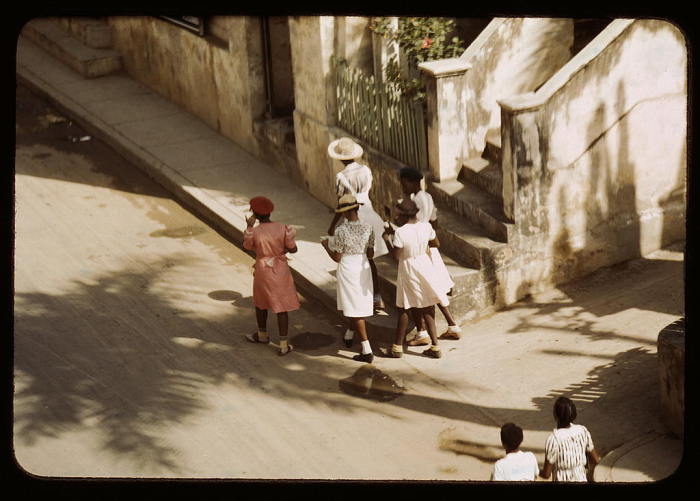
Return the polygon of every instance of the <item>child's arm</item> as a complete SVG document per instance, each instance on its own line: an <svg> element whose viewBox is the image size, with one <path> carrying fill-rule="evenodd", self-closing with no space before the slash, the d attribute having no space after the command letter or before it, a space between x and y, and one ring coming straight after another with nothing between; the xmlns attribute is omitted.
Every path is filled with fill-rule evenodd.
<svg viewBox="0 0 700 501"><path fill-rule="evenodd" d="M553 464L549 463L545 458L545 461L543 467L539 472L539 476L545 479L549 479L551 476L553 469Z"/></svg>
<svg viewBox="0 0 700 501"><path fill-rule="evenodd" d="M388 233L384 233L382 236L386 244L390 254L394 259L398 261L401 249L400 247L394 247L391 237Z"/></svg>

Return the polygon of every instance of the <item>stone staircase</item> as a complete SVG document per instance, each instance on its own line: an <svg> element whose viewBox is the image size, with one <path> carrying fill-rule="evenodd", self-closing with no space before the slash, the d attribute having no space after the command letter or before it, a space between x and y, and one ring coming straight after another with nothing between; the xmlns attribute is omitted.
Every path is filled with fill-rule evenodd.
<svg viewBox="0 0 700 501"><path fill-rule="evenodd" d="M483 153L464 162L457 178L441 181L427 181L427 191L432 195L438 209L439 228L437 233L441 243L440 251L455 283L450 308L454 317L460 321L469 320L483 316L503 307L506 296L512 300L517 291L506 292L504 281L509 281L509 273L515 268L511 257L517 254L515 223L505 215L503 208L503 178L501 166L501 129L488 130ZM583 19L574 21L574 44L570 51L572 58L608 25L611 19ZM386 258L380 258L377 262L383 282L383 293L392 298L395 291L396 264Z"/></svg>
<svg viewBox="0 0 700 501"><path fill-rule="evenodd" d="M112 48L112 36L110 26L103 20L96 18L72 18L40 18L32 20L24 26L22 33L35 43L79 73L85 78L94 78L110 74L120 70L122 66L121 56Z"/></svg>
<svg viewBox="0 0 700 501"><path fill-rule="evenodd" d="M438 237L441 243L440 252L455 284L450 301L450 310L457 321L471 320L492 312L499 307L498 303L496 271L507 265L512 252L509 242L513 238L514 224L503 213L502 180L500 165L500 130L497 134L491 134L483 156L466 162L459 177L453 180L427 182L427 190L432 196L438 209ZM382 283L380 287L385 300L394 301L397 264L391 257L384 256L375 260Z"/></svg>

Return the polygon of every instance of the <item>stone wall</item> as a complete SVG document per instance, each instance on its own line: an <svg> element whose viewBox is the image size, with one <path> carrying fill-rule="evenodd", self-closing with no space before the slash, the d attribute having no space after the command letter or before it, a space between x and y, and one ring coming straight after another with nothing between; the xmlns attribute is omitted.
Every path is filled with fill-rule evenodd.
<svg viewBox="0 0 700 501"><path fill-rule="evenodd" d="M332 56L348 59L353 65L368 72L372 72L372 38L367 26L370 18L362 17L322 16L295 16L290 19L290 33L294 78L295 98L294 127L300 175L306 187L313 196L331 208L338 202L335 196L335 174L343 168L342 164L330 158L327 153L328 144L345 133L335 128L336 122L336 100L335 79L331 62Z"/></svg>
<svg viewBox="0 0 700 501"><path fill-rule="evenodd" d="M681 319L663 329L659 334L657 342L658 363L661 401L661 414L662 420L672 434L680 438L684 436L685 399L685 319Z"/></svg>
<svg viewBox="0 0 700 501"><path fill-rule="evenodd" d="M127 17L117 16L107 18L113 29L114 48L122 55L124 67L129 74L195 115L253 155L258 155L259 146L254 134L253 123L265 113L265 92L260 24L256 17L220 16L217 20L218 35L215 40L199 36L159 18L148 16ZM220 37L226 34L229 38L222 43Z"/></svg>
<svg viewBox="0 0 700 501"><path fill-rule="evenodd" d="M550 281L556 283L583 275L598 268L648 253L685 237L685 184L687 125L687 52L683 36L672 24L655 20L617 20L610 24L595 41L583 50L536 92L501 101L503 108L503 159L505 212L515 220L520 239L518 259L534 252L523 264L528 269L524 282Z"/></svg>
<svg viewBox="0 0 700 501"><path fill-rule="evenodd" d="M484 150L486 133L491 130L497 130L500 126L501 112L497 101L510 96L533 91L564 65L571 57L570 49L573 43L573 19L533 18L495 18L472 43L460 58L472 68L465 73L466 118L467 126L465 130L464 160L481 155Z"/></svg>

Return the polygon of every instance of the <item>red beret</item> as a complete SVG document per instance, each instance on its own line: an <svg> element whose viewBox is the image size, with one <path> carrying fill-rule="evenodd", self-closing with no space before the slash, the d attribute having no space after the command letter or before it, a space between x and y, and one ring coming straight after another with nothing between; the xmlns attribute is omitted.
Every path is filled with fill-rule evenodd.
<svg viewBox="0 0 700 501"><path fill-rule="evenodd" d="M250 200L250 207L253 212L260 215L267 215L271 213L274 209L274 205L271 200L263 196L256 196Z"/></svg>

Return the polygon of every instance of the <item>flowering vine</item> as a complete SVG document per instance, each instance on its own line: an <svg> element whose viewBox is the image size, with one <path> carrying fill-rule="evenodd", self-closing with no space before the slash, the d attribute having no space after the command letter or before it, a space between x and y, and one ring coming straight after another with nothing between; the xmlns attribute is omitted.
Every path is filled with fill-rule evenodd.
<svg viewBox="0 0 700 501"><path fill-rule="evenodd" d="M392 29L390 18L384 17L374 17L368 29L386 38L396 41L400 49L407 59L408 67L408 76L402 75L397 57L393 56L387 63L384 69L387 81L396 83L404 95L412 97L417 100L423 100L425 96L425 89L418 76L418 64L422 62L459 56L465 49L465 42L455 35L455 23L453 19L434 17L399 17L398 22L398 29Z"/></svg>

